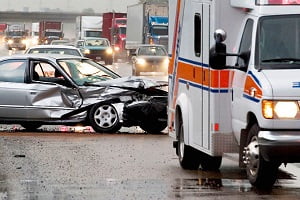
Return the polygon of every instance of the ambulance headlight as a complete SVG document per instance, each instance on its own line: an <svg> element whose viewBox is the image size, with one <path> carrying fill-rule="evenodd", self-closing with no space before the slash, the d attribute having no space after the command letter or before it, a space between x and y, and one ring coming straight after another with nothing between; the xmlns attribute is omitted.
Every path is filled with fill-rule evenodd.
<svg viewBox="0 0 300 200"><path fill-rule="evenodd" d="M146 60L142 58L137 58L136 63L140 65L145 65L146 64Z"/></svg>
<svg viewBox="0 0 300 200"><path fill-rule="evenodd" d="M8 44L13 44L13 40L9 39L11 40L8 40Z"/></svg>
<svg viewBox="0 0 300 200"><path fill-rule="evenodd" d="M300 118L299 108L299 104L298 101L279 101L263 100L262 104L262 108L263 116L267 119L296 119Z"/></svg>

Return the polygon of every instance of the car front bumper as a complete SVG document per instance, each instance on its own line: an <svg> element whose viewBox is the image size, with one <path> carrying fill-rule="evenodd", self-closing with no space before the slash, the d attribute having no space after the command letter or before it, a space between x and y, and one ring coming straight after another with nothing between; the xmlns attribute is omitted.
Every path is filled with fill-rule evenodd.
<svg viewBox="0 0 300 200"><path fill-rule="evenodd" d="M261 155L262 155L265 160L270 161L278 161L287 163L296 162L300 162L300 130L295 131L281 130L275 131L260 131L258 135L258 141Z"/></svg>

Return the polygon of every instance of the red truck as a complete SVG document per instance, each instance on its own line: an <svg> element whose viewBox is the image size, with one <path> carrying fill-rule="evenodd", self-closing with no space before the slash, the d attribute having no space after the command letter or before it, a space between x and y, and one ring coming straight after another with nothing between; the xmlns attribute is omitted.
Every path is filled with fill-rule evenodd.
<svg viewBox="0 0 300 200"><path fill-rule="evenodd" d="M115 56L116 57L121 57L122 55L126 55L125 47L126 37L126 27L127 17L126 19L127 14L125 13L119 13L107 12L109 13L104 13L103 16L102 33L103 37L108 38L114 48Z"/></svg>
<svg viewBox="0 0 300 200"><path fill-rule="evenodd" d="M50 44L52 40L58 40L63 39L64 34L63 33L63 23L59 21L40 21L39 24L39 44Z"/></svg>

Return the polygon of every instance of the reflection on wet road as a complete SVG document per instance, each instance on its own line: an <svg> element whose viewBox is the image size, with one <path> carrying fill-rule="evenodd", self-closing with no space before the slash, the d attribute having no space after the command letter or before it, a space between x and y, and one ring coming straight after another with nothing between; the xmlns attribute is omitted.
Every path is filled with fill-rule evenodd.
<svg viewBox="0 0 300 200"><path fill-rule="evenodd" d="M225 155L220 171L185 170L181 169L174 151L171 146L172 140L167 134L153 135L138 132L125 130L119 133L113 134L76 133L54 131L49 133L49 129L42 129L37 133L29 133L15 127L15 130L0 132L0 199L16 199L43 200L62 199L66 200L83 199L91 200L95 199L114 200L130 200L135 199L140 200L159 199L163 200L184 199L202 199L206 200L215 199L283 199L287 200L300 198L300 181L298 177L299 169L297 165L288 164L286 168L282 165L279 175L279 180L271 191L257 191L249 184L244 170L238 168L236 155Z"/></svg>

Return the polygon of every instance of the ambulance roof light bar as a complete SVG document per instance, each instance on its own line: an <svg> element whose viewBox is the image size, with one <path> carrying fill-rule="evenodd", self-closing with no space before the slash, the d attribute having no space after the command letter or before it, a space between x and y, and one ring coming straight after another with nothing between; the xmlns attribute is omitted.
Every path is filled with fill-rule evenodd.
<svg viewBox="0 0 300 200"><path fill-rule="evenodd" d="M237 7L245 9L254 9L256 5L257 6L280 5L300 5L300 0L231 0L230 2L232 7Z"/></svg>
<svg viewBox="0 0 300 200"><path fill-rule="evenodd" d="M256 4L259 5L300 5L300 0L256 0Z"/></svg>

